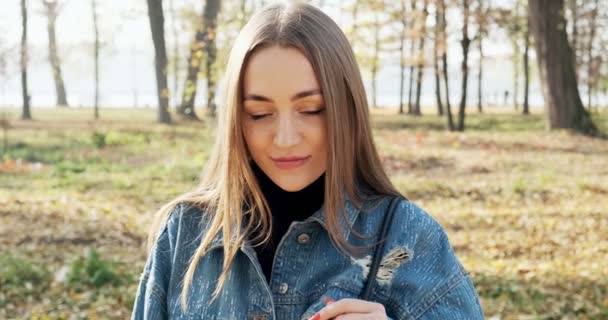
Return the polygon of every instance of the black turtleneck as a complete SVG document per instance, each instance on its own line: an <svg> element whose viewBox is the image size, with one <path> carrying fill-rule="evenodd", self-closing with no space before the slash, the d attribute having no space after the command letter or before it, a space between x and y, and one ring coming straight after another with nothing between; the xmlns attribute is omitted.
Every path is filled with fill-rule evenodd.
<svg viewBox="0 0 608 320"><path fill-rule="evenodd" d="M275 184L257 165L254 161L251 161L251 166L267 202L270 208L273 221L273 228L272 237L267 245L254 247L267 280L269 282L272 269L272 265L276 249L280 241L293 221L301 221L312 215L315 212L323 205L324 197L324 184L325 174L323 173L320 177L300 191L292 192L285 191Z"/></svg>

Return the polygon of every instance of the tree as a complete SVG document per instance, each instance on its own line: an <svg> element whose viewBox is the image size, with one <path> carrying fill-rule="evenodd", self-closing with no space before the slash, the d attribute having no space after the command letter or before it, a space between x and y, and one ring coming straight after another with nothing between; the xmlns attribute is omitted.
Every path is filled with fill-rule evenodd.
<svg viewBox="0 0 608 320"><path fill-rule="evenodd" d="M578 49L578 19L579 15L578 10L579 5L577 0L568 0L568 7L570 11L570 22L571 27L569 36L571 52L572 54L572 59L575 71L575 75L578 83L579 78L578 77L578 68L579 62L577 53Z"/></svg>
<svg viewBox="0 0 608 320"><path fill-rule="evenodd" d="M434 36L433 59L433 65L435 84L435 88L436 102L438 110L438 115L441 116L444 114L443 109L441 85L441 72L439 66L439 61L440 51L444 51L441 47L441 41L440 37L441 31L440 24L441 16L441 12L439 9L439 5L435 3L435 17Z"/></svg>
<svg viewBox="0 0 608 320"><path fill-rule="evenodd" d="M478 44L479 54L478 85L478 112L481 113L483 112L483 66L484 58L483 43L484 37L486 37L488 33L488 29L490 12L490 6L484 6L484 0L477 0L477 7L475 11L475 18L478 30L476 40Z"/></svg>
<svg viewBox="0 0 608 320"><path fill-rule="evenodd" d="M373 31L374 44L373 51L373 56L371 62L372 86L372 107L377 109L377 76L378 70L380 66L380 61L379 54L380 56L381 47L380 30L382 26L379 16L381 10L384 6L383 0L378 2L375 1L371 3L374 14Z"/></svg>
<svg viewBox="0 0 608 320"><path fill-rule="evenodd" d="M529 82L530 78L529 61L530 34L530 26L529 15L525 15L527 16L527 22L525 27L524 38L524 52L523 56L524 70L524 98L523 109L522 113L525 115L529 115Z"/></svg>
<svg viewBox="0 0 608 320"><path fill-rule="evenodd" d="M100 45L99 34L98 21L97 4L97 0L91 0L92 10L92 15L94 35L94 71L95 85L94 108L94 119L99 119L99 59Z"/></svg>
<svg viewBox="0 0 608 320"><path fill-rule="evenodd" d="M601 66L603 58L607 54L601 50L606 46L601 46L602 38L606 32L604 21L608 21L608 16L606 13L608 8L605 1L582 1L568 0L566 3L567 9L565 13L567 17L569 27L567 28L572 52L577 83L585 85L587 98L586 102L588 111L592 109L592 97L597 88L598 82L601 77L602 70Z"/></svg>
<svg viewBox="0 0 608 320"><path fill-rule="evenodd" d="M390 6L391 3L383 0L377 0L363 1L357 0L346 10L353 13L353 18L355 18L354 11L365 10L367 14L358 18L365 18L360 21L354 23L347 31L351 38L351 45L355 44L354 50L358 62L361 67L362 71L369 72L371 82L370 99L370 108L378 108L377 99L377 77L382 67L382 56L387 52L398 50L398 43L399 37L393 33L389 34L385 33L387 26L395 26L396 9ZM352 41L352 39L366 39L370 45L360 48L355 46L359 41ZM388 48L388 45L396 44L394 48Z"/></svg>
<svg viewBox="0 0 608 320"><path fill-rule="evenodd" d="M177 27L177 15L174 6L174 0L169 0L169 10L171 17L171 26L173 38L173 55L172 59L173 71L173 96L175 100L175 105L177 110L177 97L178 89L180 60L179 45L179 35ZM244 0L241 2L245 3Z"/></svg>
<svg viewBox="0 0 608 320"><path fill-rule="evenodd" d="M21 42L21 81L23 102L22 117L23 120L27 120L31 119L30 102L30 97L28 87L28 74L27 70L28 62L27 34L27 4L26 0L21 0L22 33Z"/></svg>
<svg viewBox="0 0 608 320"><path fill-rule="evenodd" d="M419 36L419 50L417 59L417 66L416 89L416 96L414 108L413 113L415 115L421 115L420 99L421 95L421 87L423 75L423 69L426 65L425 60L424 47L425 49L426 27L426 22L428 14L428 0L424 0L423 3L422 13L419 28L420 33Z"/></svg>
<svg viewBox="0 0 608 320"><path fill-rule="evenodd" d="M207 104L210 116L215 113L215 106L213 101L215 94L215 83L213 71L217 51L215 43L215 38L217 26L217 18L221 4L219 0L210 0L205 2L203 11L202 22L197 26L194 40L191 46L190 51L189 64L187 76L184 86L182 102L178 110L178 113L190 119L198 119L194 109L194 105L197 92L198 80L204 61L206 66L207 88L207 95L208 99Z"/></svg>
<svg viewBox="0 0 608 320"><path fill-rule="evenodd" d="M408 114L412 114L414 109L413 107L412 100L414 72L414 65L413 63L410 65L409 76L408 105ZM416 8L417 0L411 0L411 6L412 24L413 34L417 33L419 22L418 13ZM410 57L415 57L415 44L414 37L412 37L410 48Z"/></svg>
<svg viewBox="0 0 608 320"><path fill-rule="evenodd" d="M469 48L471 40L469 36L468 31L470 12L470 0L463 0L463 21L462 36L461 45L463 53L463 58L461 67L462 75L462 85L461 98L459 107L458 120L458 124L457 129L460 131L464 131L465 127L465 111L467 99L468 71L469 71L468 62L468 58Z"/></svg>
<svg viewBox="0 0 608 320"><path fill-rule="evenodd" d="M589 36L587 54L588 57L587 64L588 69L587 74L587 89L588 99L587 106L588 110L592 110L592 103L591 99L594 87L595 80L597 72L593 71L600 68L599 66L595 66L594 60L594 53L593 46L597 29L597 19L599 7L599 0L594 0L594 6L591 10L590 17Z"/></svg>
<svg viewBox="0 0 608 320"><path fill-rule="evenodd" d="M207 0L205 6L209 8L204 13L206 29L205 45L206 53L207 102L208 115L214 118L216 110L215 100L216 88L216 82L217 73L214 69L217 56L216 35L217 37L217 20L220 10L221 4L221 0Z"/></svg>
<svg viewBox="0 0 608 320"><path fill-rule="evenodd" d="M358 41L357 37L358 19L359 17L358 12L361 5L362 0L354 0L352 7L347 8L347 11L350 11L352 14L352 24L350 28L347 32L348 37L352 47L354 48L356 44Z"/></svg>
<svg viewBox="0 0 608 320"><path fill-rule="evenodd" d="M48 20L47 26L48 40L49 60L51 65L53 77L55 85L57 104L59 106L68 107L67 97L61 66L61 60L58 52L56 36L56 21L62 8L59 4L57 0L43 0L42 2L45 8L45 14Z"/></svg>
<svg viewBox="0 0 608 320"><path fill-rule="evenodd" d="M570 129L588 135L596 135L600 134L589 115L584 108L578 90L572 56L565 29L565 19L563 15L564 7L564 0L528 0L528 12L530 16L530 26L534 39L538 66L544 99L549 129Z"/></svg>
<svg viewBox="0 0 608 320"><path fill-rule="evenodd" d="M397 14L397 18L400 23L401 27L401 32L399 40L400 46L399 45L400 61L400 77L399 114L403 114L404 94L404 90L405 74L404 76L405 68L405 42L408 28L406 6L405 0L400 0L400 9Z"/></svg>
<svg viewBox="0 0 608 320"><path fill-rule="evenodd" d="M441 41L442 52L441 53L442 67L445 91L446 105L446 114L448 130L454 131L455 127L453 121L450 102L449 87L448 65L447 60L447 52L448 48L447 43L447 31L446 8L445 0L437 0L440 19L438 22L440 27Z"/></svg>
<svg viewBox="0 0 608 320"><path fill-rule="evenodd" d="M520 42L522 29L520 9L521 5L521 0L516 0L515 5L515 9L511 11L512 17L509 26L509 35L511 39L513 47L513 69L514 73L513 82L513 105L515 110L518 110L519 80L519 76L520 66L519 59L521 52Z"/></svg>
<svg viewBox="0 0 608 320"><path fill-rule="evenodd" d="M157 88L158 104L158 121L161 123L171 123L171 118L168 110L169 92L167 84L167 58L164 33L164 17L162 4L162 0L147 0L148 12L153 42L155 50L155 65Z"/></svg>

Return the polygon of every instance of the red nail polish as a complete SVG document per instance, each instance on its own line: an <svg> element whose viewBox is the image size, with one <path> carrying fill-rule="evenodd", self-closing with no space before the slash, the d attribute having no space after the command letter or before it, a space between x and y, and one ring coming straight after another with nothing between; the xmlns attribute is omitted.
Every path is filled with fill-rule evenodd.
<svg viewBox="0 0 608 320"><path fill-rule="evenodd" d="M320 318L320 314L318 313L316 314L311 318L309 319L312 320L319 320Z"/></svg>
<svg viewBox="0 0 608 320"><path fill-rule="evenodd" d="M330 303L334 302L331 298L327 297L325 297L324 301L326 304L330 304Z"/></svg>

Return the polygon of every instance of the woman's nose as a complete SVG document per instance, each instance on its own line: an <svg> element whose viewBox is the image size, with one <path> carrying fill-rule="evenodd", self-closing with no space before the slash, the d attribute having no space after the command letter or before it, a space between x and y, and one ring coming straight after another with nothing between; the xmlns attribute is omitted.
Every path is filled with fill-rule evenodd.
<svg viewBox="0 0 608 320"><path fill-rule="evenodd" d="M278 123L274 138L274 144L279 147L286 148L291 147L298 144L301 138L293 115L284 114L284 115L279 116Z"/></svg>

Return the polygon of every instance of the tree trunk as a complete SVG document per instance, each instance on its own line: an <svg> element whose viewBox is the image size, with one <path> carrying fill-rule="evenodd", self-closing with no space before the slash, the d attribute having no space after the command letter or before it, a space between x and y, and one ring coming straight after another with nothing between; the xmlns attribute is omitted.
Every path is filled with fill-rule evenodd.
<svg viewBox="0 0 608 320"><path fill-rule="evenodd" d="M191 46L188 66L188 70L182 93L182 100L181 105L177 108L177 113L191 119L198 119L194 107L195 100L197 93L198 81L199 73L201 70L203 56L204 36L204 24L200 24L197 28L195 35L195 39Z"/></svg>
<svg viewBox="0 0 608 320"><path fill-rule="evenodd" d="M484 59L483 50L483 38L481 32L479 35L478 41L480 58L479 62L478 79L478 111L479 113L483 113L483 109L482 104L483 104L482 97L482 87L483 81L482 83L483 75L483 57Z"/></svg>
<svg viewBox="0 0 608 320"><path fill-rule="evenodd" d="M516 44L514 44L515 48L514 47L513 64L514 71L513 86L513 102L514 110L517 111L518 109L518 104L519 78L519 59L520 51Z"/></svg>
<svg viewBox="0 0 608 320"><path fill-rule="evenodd" d="M574 66L575 76L578 84L579 79L578 70L578 58L577 54L578 46L577 39L578 41L578 7L577 0L569 0L569 5L571 12L572 24L572 28L570 38L570 44L571 48L572 60Z"/></svg>
<svg viewBox="0 0 608 320"><path fill-rule="evenodd" d="M170 6L169 10L171 14L171 25L173 37L173 89L172 96L174 101L173 104L177 110L178 100L178 93L179 71L180 64L179 41L179 35L176 22L177 20L177 15L174 6L174 0L169 0L169 6Z"/></svg>
<svg viewBox="0 0 608 320"><path fill-rule="evenodd" d="M377 11L375 12L374 33L374 52L372 62L372 71L371 69L372 77L372 108L378 108L377 103L377 76L379 60L380 42L380 38L379 40L380 35L379 33L380 29L380 25Z"/></svg>
<svg viewBox="0 0 608 320"><path fill-rule="evenodd" d="M418 71L416 81L416 97L414 111L414 115L421 115L420 96L421 98L421 89L423 74L423 69L425 66L424 52L426 33L426 21L428 14L428 0L424 0L423 4L421 24L420 27L420 37L419 52L417 62L418 62L417 67Z"/></svg>
<svg viewBox="0 0 608 320"><path fill-rule="evenodd" d="M583 107L578 90L571 52L564 27L565 21L563 16L564 0L530 0L528 4L531 30L535 39L535 46L539 72L547 111L549 129L556 129L560 128L571 129L584 134L593 135L598 135L599 131L593 123L590 116Z"/></svg>
<svg viewBox="0 0 608 320"><path fill-rule="evenodd" d="M219 14L221 4L221 0L207 0L205 7L208 6L208 10L205 10L206 35L205 39L207 82L207 101L208 115L214 118L216 110L215 100L216 88L216 77L217 73L214 67L217 54L216 42L217 28L217 18Z"/></svg>
<svg viewBox="0 0 608 320"><path fill-rule="evenodd" d="M358 19L358 11L360 4L361 0L355 0L354 6L353 9L353 23L351 31L351 35L350 39L351 45L354 48L356 41L357 36L356 31L357 33Z"/></svg>
<svg viewBox="0 0 608 320"><path fill-rule="evenodd" d="M91 0L92 6L93 17L94 39L94 69L95 85L94 108L94 119L99 119L99 53L100 49L99 32L98 26L97 5L97 0Z"/></svg>
<svg viewBox="0 0 608 320"><path fill-rule="evenodd" d="M527 18L527 22L524 35L524 40L525 42L523 59L524 69L524 93L523 114L525 115L529 114L529 79L530 75L529 66L529 58L530 36L530 26L529 15Z"/></svg>
<svg viewBox="0 0 608 320"><path fill-rule="evenodd" d="M434 41L433 60L433 64L435 80L435 88L436 100L438 111L438 116L443 116L443 105L441 95L441 80L439 66L439 46L441 45L440 34L440 27L439 22L441 18L439 7L440 6L436 5L436 21L434 33Z"/></svg>
<svg viewBox="0 0 608 320"><path fill-rule="evenodd" d="M219 12L220 0L211 0L205 2L202 22L197 29L194 42L191 46L190 53L188 72L183 91L182 103L179 109L178 113L190 119L198 119L194 107L198 86L198 80L203 64L203 59L206 53L206 66L215 61L215 56L216 52L215 45L215 34L217 15ZM208 98L215 93L209 94L208 90ZM210 70L207 70L206 75L209 75ZM214 56L210 58L210 52ZM213 87L216 83L212 81ZM214 110L215 107L209 105ZM209 84L209 78L207 80Z"/></svg>
<svg viewBox="0 0 608 320"><path fill-rule="evenodd" d="M514 12L515 18L516 29L515 33L512 37L513 53L513 69L514 73L513 84L513 102L514 110L517 111L518 109L518 103L519 81L519 59L521 52L519 41L519 37L520 31L518 31L519 26L520 8L520 1L516 0Z"/></svg>
<svg viewBox="0 0 608 320"><path fill-rule="evenodd" d="M43 3L46 9L46 14L48 19L47 26L49 54L49 59L51 66L55 85L57 106L66 107L68 106L67 98L61 67L61 62L59 56L57 47L55 27L57 16L57 2L55 1L44 0Z"/></svg>
<svg viewBox="0 0 608 320"><path fill-rule="evenodd" d="M148 12L155 51L155 65L158 101L158 121L161 123L171 123L171 118L168 110L169 92L167 84L167 59L164 32L164 17L162 5L162 0L147 0Z"/></svg>
<svg viewBox="0 0 608 320"><path fill-rule="evenodd" d="M28 82L27 80L28 76L27 69L29 56L28 52L27 43L27 7L26 0L21 0L22 31L21 44L21 73L22 95L23 100L22 119L24 120L28 120L32 119L31 115L30 106L30 97L28 87Z"/></svg>
<svg viewBox="0 0 608 320"><path fill-rule="evenodd" d="M470 17L469 4L469 0L463 0L463 17L464 21L463 28L463 39L461 40L461 44L463 52L463 59L461 68L462 70L462 88L461 97L458 116L458 131L464 131L465 127L465 111L467 99L468 71L468 54L470 42L471 41L468 35L469 15Z"/></svg>
<svg viewBox="0 0 608 320"><path fill-rule="evenodd" d="M447 21L445 15L446 9L445 0L438 0L441 12L441 21L440 19L441 31L442 36L441 39L443 48L442 57L442 67L444 83L445 88L446 106L446 110L448 129L453 132L455 128L452 116L450 101L449 88L449 79L447 57L447 53L448 49L447 44Z"/></svg>
<svg viewBox="0 0 608 320"><path fill-rule="evenodd" d="M593 55L593 44L596 32L597 26L596 21L598 10L598 0L594 0L594 7L591 12L589 31L590 33L589 37L588 50L588 59L587 86L587 93L588 97L587 110L591 111L592 107L592 102L591 100L594 87L595 75L598 71L594 70Z"/></svg>
<svg viewBox="0 0 608 320"><path fill-rule="evenodd" d="M409 79L408 102L408 114L412 114L413 112L412 95L413 91L414 71L414 64L412 63L409 70ZM414 18L412 24L412 28L417 31L418 25L416 9L416 0L411 0L411 14ZM415 57L415 42L413 37L411 40L410 54L410 58Z"/></svg>
<svg viewBox="0 0 608 320"><path fill-rule="evenodd" d="M489 6L484 6L485 0L478 0L476 10L474 14L477 25L477 34L476 38L478 42L479 56L479 64L478 75L477 82L478 80L477 93L477 105L478 113L483 113L483 80L484 58L485 58L484 53L483 41L485 36L487 36L488 32L488 20L487 16L491 15L491 10Z"/></svg>
<svg viewBox="0 0 608 320"><path fill-rule="evenodd" d="M405 4L405 0L400 0L401 8L401 25L402 27L400 39L400 48L399 46L400 54L400 84L399 107L399 114L403 114L404 95L405 69L405 54L404 50L405 44L405 39L407 31L407 24L405 19L406 15Z"/></svg>

